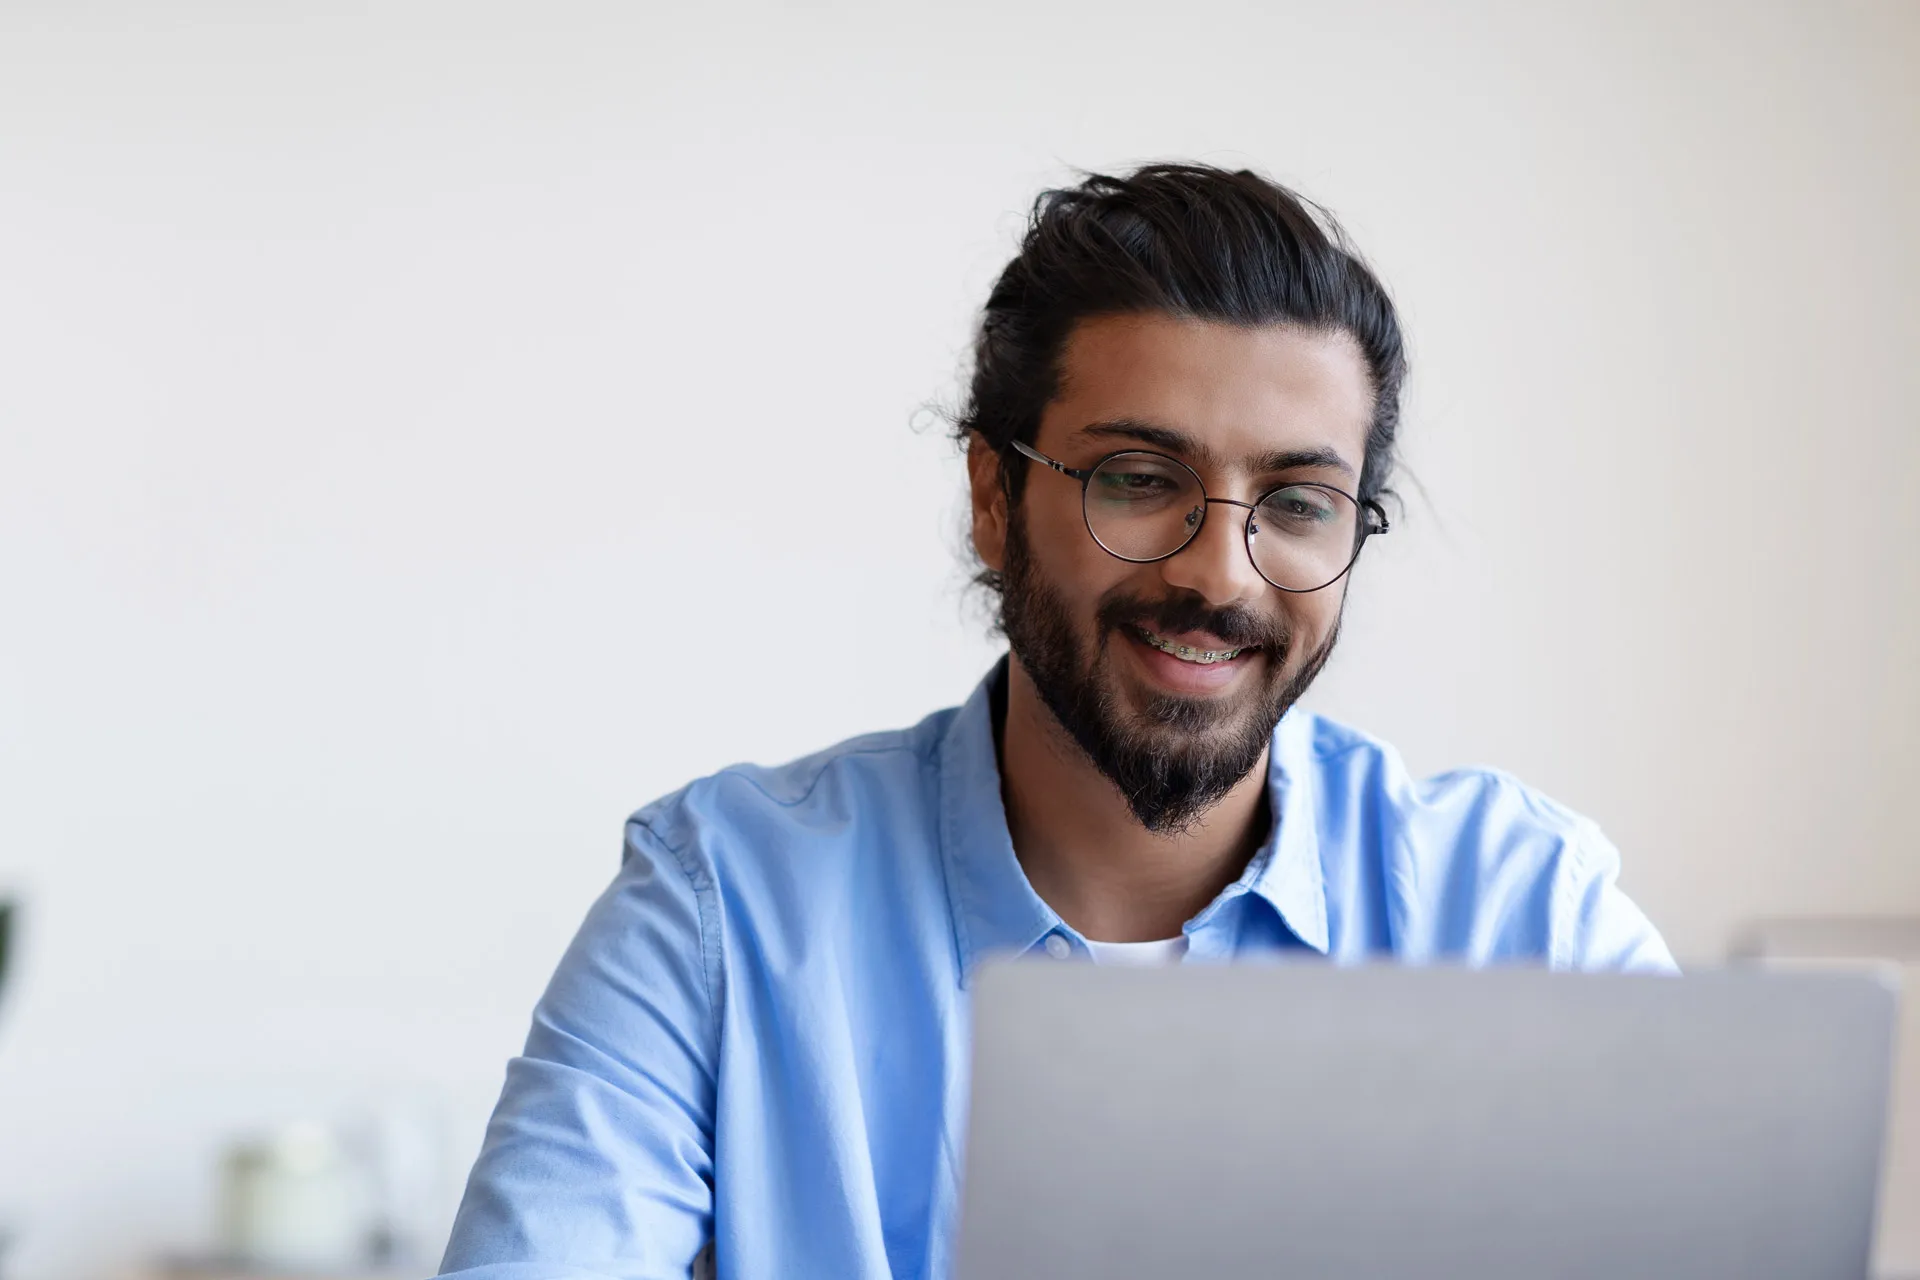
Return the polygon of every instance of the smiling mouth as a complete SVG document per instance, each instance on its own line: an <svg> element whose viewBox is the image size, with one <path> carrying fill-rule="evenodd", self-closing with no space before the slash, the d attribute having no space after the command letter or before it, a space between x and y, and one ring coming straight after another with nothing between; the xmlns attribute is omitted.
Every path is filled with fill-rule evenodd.
<svg viewBox="0 0 1920 1280"><path fill-rule="evenodd" d="M1198 665L1211 665L1232 660L1251 650L1253 645L1223 650L1206 650L1178 644L1165 640L1142 628L1136 627L1132 629L1134 636L1143 642L1178 659Z"/></svg>

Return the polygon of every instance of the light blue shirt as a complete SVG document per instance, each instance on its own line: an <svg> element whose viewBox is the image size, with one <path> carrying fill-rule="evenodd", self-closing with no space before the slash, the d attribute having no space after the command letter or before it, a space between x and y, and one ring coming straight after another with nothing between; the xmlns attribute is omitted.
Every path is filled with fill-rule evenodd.
<svg viewBox="0 0 1920 1280"><path fill-rule="evenodd" d="M1001 667L960 708L935 713L911 729L862 737L779 768L734 766L653 803L629 820L622 868L589 913L535 1012L524 1054L512 1060L442 1266L471 1280L685 1277L708 1242L721 1280L900 1280L949 1274L967 1093L968 977L985 954L1035 949L1086 956L1086 942L1035 894L1015 856L1002 805L990 693ZM1276 728L1268 771L1273 832L1241 876L1184 927L1188 963L1288 950L1346 960L1544 961L1562 969L1670 969L1674 963L1646 917L1615 887L1619 856L1594 825L1501 774L1473 769L1415 781L1390 747L1298 709Z"/></svg>

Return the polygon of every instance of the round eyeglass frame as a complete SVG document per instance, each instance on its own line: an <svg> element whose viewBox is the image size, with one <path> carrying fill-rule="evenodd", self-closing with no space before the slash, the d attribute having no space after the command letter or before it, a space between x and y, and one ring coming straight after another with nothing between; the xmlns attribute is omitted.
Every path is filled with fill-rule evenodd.
<svg viewBox="0 0 1920 1280"><path fill-rule="evenodd" d="M1249 560L1262 579L1275 589L1292 594L1312 594L1338 582L1350 572L1368 538L1389 532L1391 526L1381 505L1371 500L1362 500L1332 485L1308 480L1278 484L1261 493L1254 503L1208 496L1204 482L1192 466L1157 450L1133 448L1111 451L1086 468L1071 468L1017 439L1009 442L1014 449L1027 458L1078 481L1081 487L1083 523L1094 543L1111 556L1126 563L1145 564L1166 560L1186 549L1203 529L1209 508L1214 504L1242 507L1247 513L1243 523L1243 539ZM1112 459L1128 455L1147 455L1170 463L1191 474L1202 497L1200 519L1193 523L1185 539L1171 550L1153 557L1136 558L1114 551L1095 533L1087 507L1087 495L1091 477ZM1314 588L1293 588L1275 582L1261 567L1253 549L1252 514L1272 495L1283 490L1302 487L1322 489L1342 496L1362 514L1351 555L1338 573Z"/></svg>

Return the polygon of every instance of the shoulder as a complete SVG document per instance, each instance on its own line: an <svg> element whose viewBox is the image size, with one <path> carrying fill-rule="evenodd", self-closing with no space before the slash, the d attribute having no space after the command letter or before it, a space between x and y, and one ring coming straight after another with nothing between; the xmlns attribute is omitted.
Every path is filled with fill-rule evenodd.
<svg viewBox="0 0 1920 1280"><path fill-rule="evenodd" d="M1629 914L1644 922L1613 886L1620 872L1620 856L1595 822L1500 769L1470 766L1416 778L1392 745L1322 716L1307 715L1286 729L1293 739L1282 743L1283 763L1308 789L1329 886L1366 886L1376 898L1395 950L1475 960L1542 960L1565 966L1581 965L1586 936Z"/></svg>
<svg viewBox="0 0 1920 1280"><path fill-rule="evenodd" d="M575 1025L646 1027L648 1019L671 1015L672 1026L688 1029L724 1007L737 942L776 971L789 971L840 924L862 914L848 906L881 901L888 874L912 884L937 883L937 874L913 855L929 843L933 766L950 712L938 712L910 729L861 736L780 766L735 765L693 781L630 815L620 867L587 916L548 990L540 1017Z"/></svg>
<svg viewBox="0 0 1920 1280"><path fill-rule="evenodd" d="M630 842L636 834L670 851L696 879L723 864L737 871L742 857L758 860L768 852L803 844L818 854L859 845L861 834L877 825L923 821L933 805L939 744L956 710L950 708L933 713L913 727L862 735L781 765L737 764L696 780L636 811L629 820Z"/></svg>
<svg viewBox="0 0 1920 1280"><path fill-rule="evenodd" d="M1323 716L1307 715L1287 729L1295 736L1282 747L1282 767L1311 787L1319 813L1337 824L1365 820L1377 826L1379 835L1431 849L1481 849L1490 841L1495 851L1511 850L1511 842L1571 842L1594 827L1591 821L1501 770L1480 766L1453 769L1427 777L1414 777L1395 748L1372 736Z"/></svg>
<svg viewBox="0 0 1920 1280"><path fill-rule="evenodd" d="M1457 768L1422 778L1414 776L1395 747L1362 731L1321 715L1303 715L1291 729L1296 738L1283 748L1283 764L1306 763L1321 794L1335 802L1384 806L1411 819L1464 824L1509 821L1522 826L1568 834L1590 821L1500 769L1483 766Z"/></svg>

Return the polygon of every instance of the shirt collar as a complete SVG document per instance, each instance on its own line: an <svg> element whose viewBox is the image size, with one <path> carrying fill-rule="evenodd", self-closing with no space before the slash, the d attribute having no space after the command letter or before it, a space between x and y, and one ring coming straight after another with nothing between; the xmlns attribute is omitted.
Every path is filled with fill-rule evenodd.
<svg viewBox="0 0 1920 1280"><path fill-rule="evenodd" d="M1063 922L1034 891L1014 853L1003 804L992 706L995 683L1005 681L1007 658L1002 658L961 706L947 728L940 749L940 844L945 868L963 985L982 958L994 952L1025 952Z"/></svg>
<svg viewBox="0 0 1920 1280"><path fill-rule="evenodd" d="M1002 658L952 717L939 748L939 836L963 984L983 957L996 952L1024 953L1064 923L1031 886L1014 852L1004 809L995 739L993 704L996 683L1005 681L1007 658ZM1311 797L1313 786L1310 716L1291 710L1276 731L1267 769L1275 829L1240 878L1194 920L1199 926L1230 898L1251 892L1269 903L1300 941L1323 953L1328 948L1327 909Z"/></svg>
<svg viewBox="0 0 1920 1280"><path fill-rule="evenodd" d="M1248 867L1248 888L1268 902L1302 943L1323 954L1329 950L1328 910L1316 817L1316 791L1319 784L1313 740L1313 715L1296 707L1289 710L1274 731L1268 758L1268 792L1275 824L1263 850Z"/></svg>

